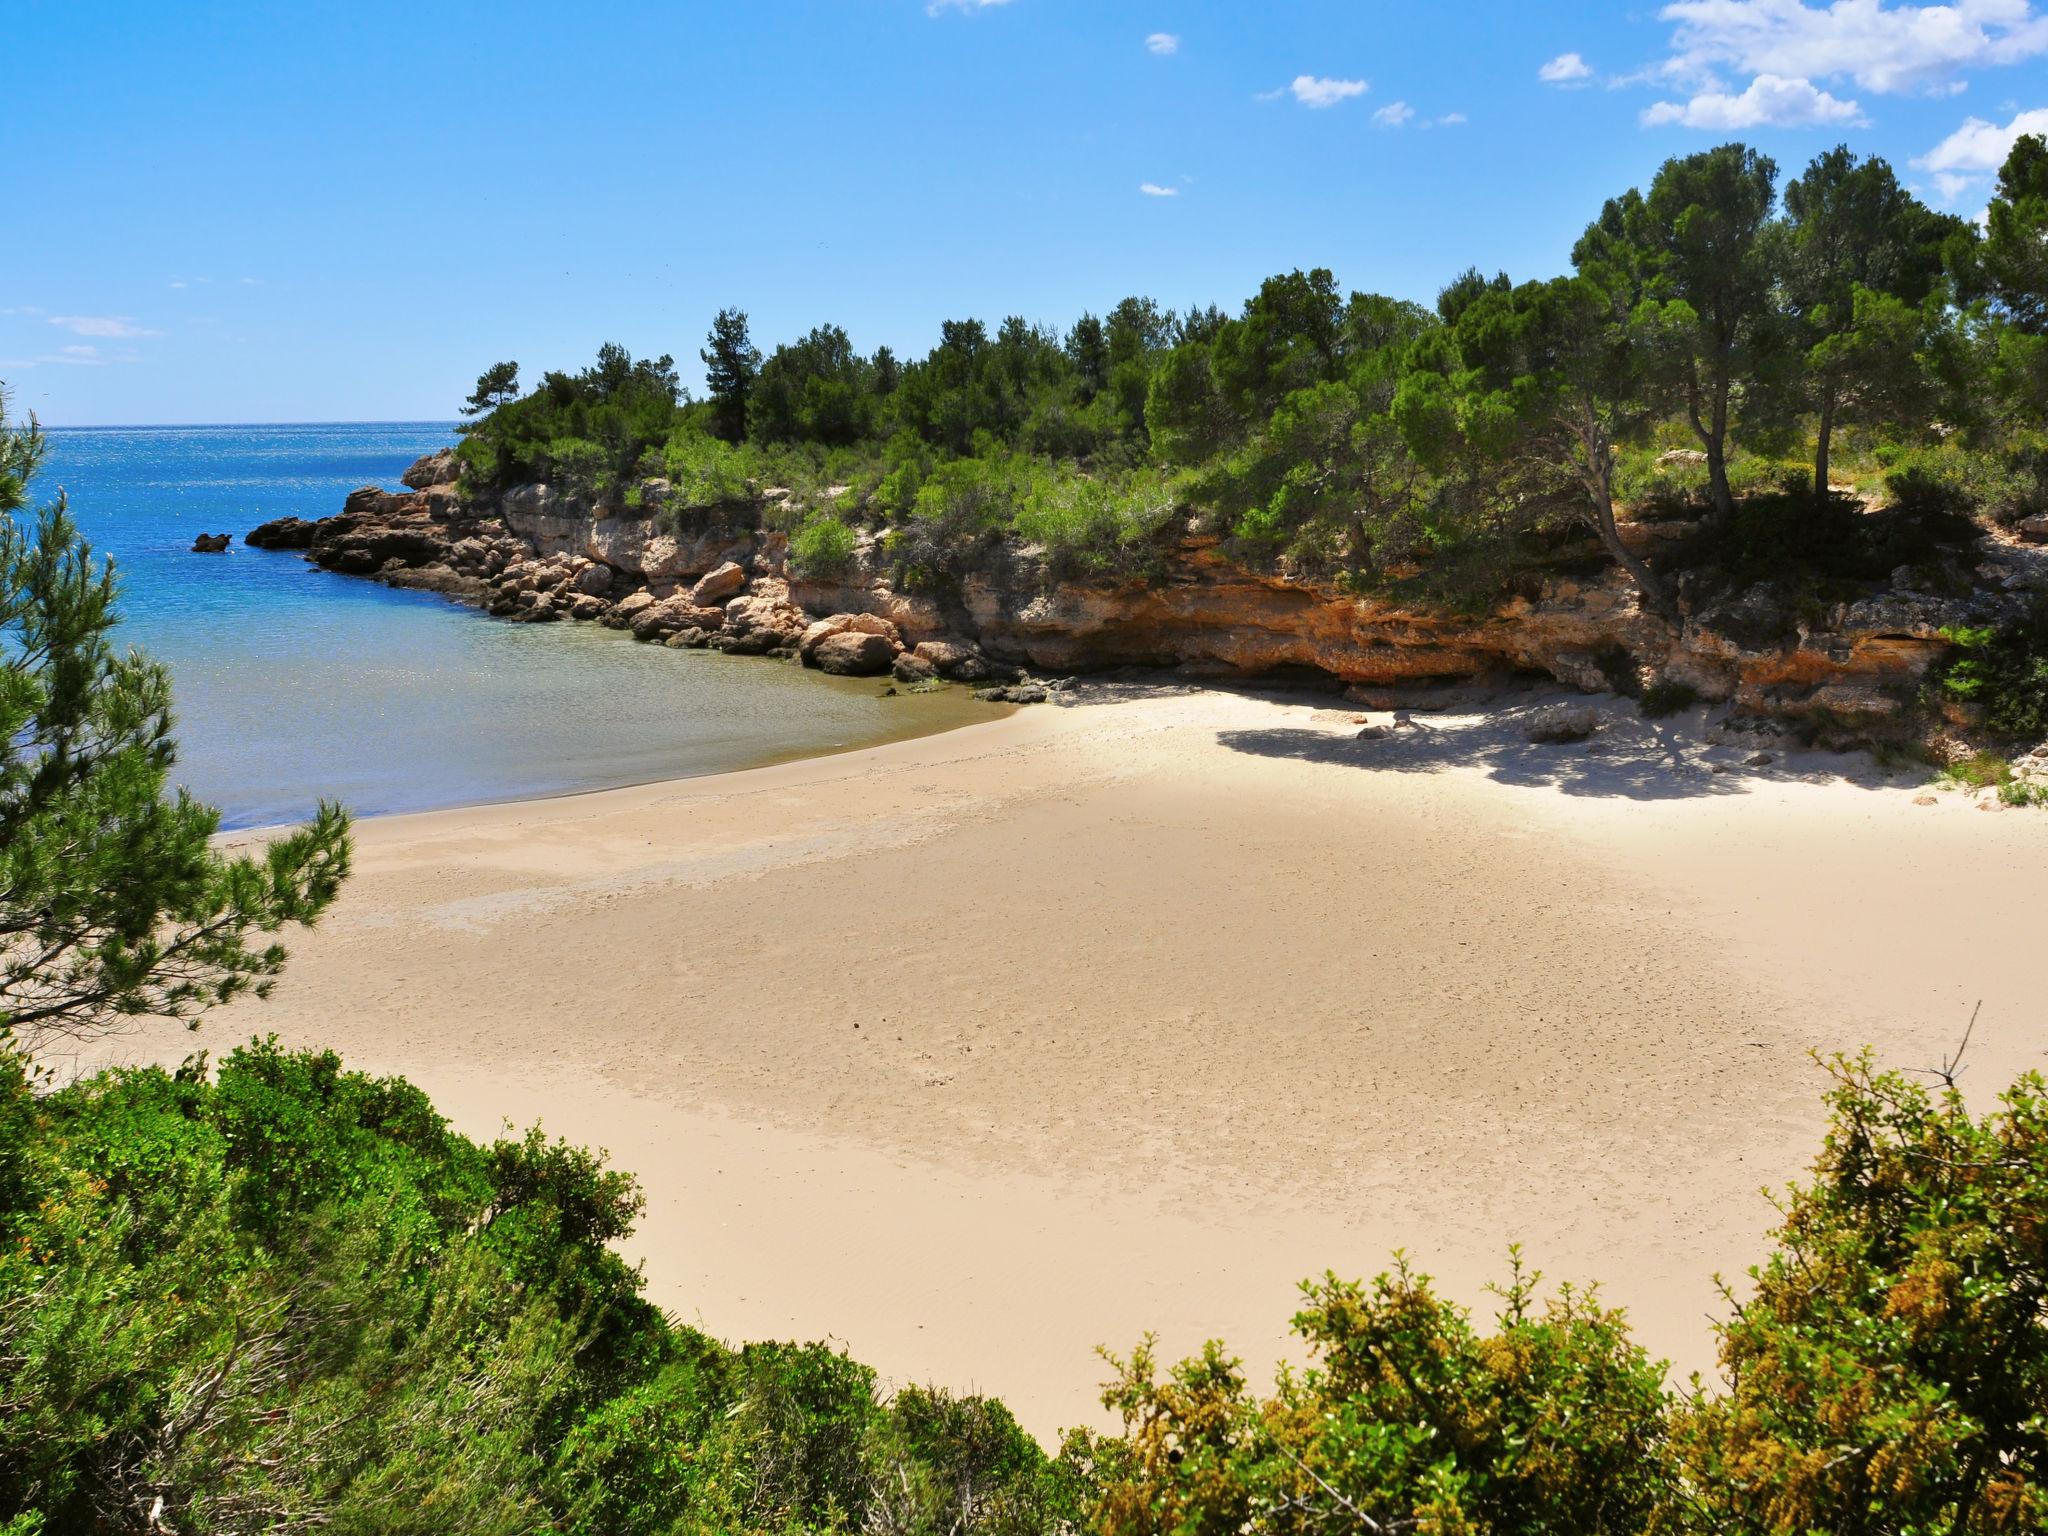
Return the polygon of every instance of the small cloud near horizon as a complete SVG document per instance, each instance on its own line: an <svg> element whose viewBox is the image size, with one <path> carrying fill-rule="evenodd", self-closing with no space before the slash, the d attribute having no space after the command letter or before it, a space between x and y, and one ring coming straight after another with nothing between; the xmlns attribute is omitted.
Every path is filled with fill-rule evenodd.
<svg viewBox="0 0 2048 1536"><path fill-rule="evenodd" d="M1593 74L1592 68L1578 52L1566 52L1551 59L1540 67L1538 73L1539 80L1548 84L1567 86L1585 84Z"/></svg>
<svg viewBox="0 0 2048 1536"><path fill-rule="evenodd" d="M1397 100L1373 112L1373 121L1379 126L1393 128L1405 126L1415 115L1414 109L1404 101Z"/></svg>
<svg viewBox="0 0 2048 1536"><path fill-rule="evenodd" d="M1156 198L1170 198L1180 196L1179 188L1147 181L1140 184L1139 189L1143 195Z"/></svg>
<svg viewBox="0 0 2048 1536"><path fill-rule="evenodd" d="M925 7L926 15L936 18L952 10L972 13L1009 3L1009 0L930 0Z"/></svg>
<svg viewBox="0 0 2048 1536"><path fill-rule="evenodd" d="M1148 51L1157 56L1171 56L1178 53L1182 39L1176 34L1161 31L1149 34L1144 41Z"/></svg>
<svg viewBox="0 0 2048 1536"><path fill-rule="evenodd" d="M1453 111L1443 115L1436 119L1437 124L1444 126L1453 126L1466 124L1468 120L1467 115L1460 111Z"/></svg>
<svg viewBox="0 0 2048 1536"><path fill-rule="evenodd" d="M1368 81L1322 77L1304 74L1296 77L1285 89L1301 104L1312 109L1323 109L1366 93L1369 88ZM1272 99L1282 93L1275 92L1262 99Z"/></svg>

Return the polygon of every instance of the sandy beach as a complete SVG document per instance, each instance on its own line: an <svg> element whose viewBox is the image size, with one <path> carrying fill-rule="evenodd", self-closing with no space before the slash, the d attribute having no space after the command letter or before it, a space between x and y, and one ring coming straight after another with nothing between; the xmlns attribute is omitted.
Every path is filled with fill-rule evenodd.
<svg viewBox="0 0 2048 1536"><path fill-rule="evenodd" d="M2048 885L2048 815L1979 810L1865 759L1701 746L1697 719L1651 723L1609 700L1600 747L1527 745L1514 701L1486 716L1437 716L1373 742L1330 699L1099 686L989 724L836 757L643 788L362 823L355 877L271 998L213 1014L196 1036L131 1036L130 1051L171 1056L268 1031L419 1082L467 1133L529 1123L606 1148L644 1181L649 1206L633 1245L658 1303L724 1337L834 1338L888 1377L999 1393L1040 1436L1100 1417L1098 1344L1121 1351L1150 1329L1170 1356L1224 1336L1260 1377L1284 1352L1295 1281L1326 1269L1370 1275L1397 1249L1474 1304L1515 1241L1550 1279L1596 1280L1679 1371L1710 1367L1715 1272L1740 1276L1773 1219L1760 1189L1798 1174L1817 1143L1825 1079L1808 1054L1872 1045L1887 1063L1920 1068L1945 1056L1982 1000L1966 1082L1985 1098L2044 1057L2037 930Z"/></svg>

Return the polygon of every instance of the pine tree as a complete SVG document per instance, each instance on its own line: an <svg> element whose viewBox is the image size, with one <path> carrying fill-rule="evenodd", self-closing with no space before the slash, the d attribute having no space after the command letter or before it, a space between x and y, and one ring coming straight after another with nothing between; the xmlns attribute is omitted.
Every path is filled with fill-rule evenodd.
<svg viewBox="0 0 2048 1536"><path fill-rule="evenodd" d="M257 854L228 857L212 845L219 812L167 787L174 760L168 671L138 652L114 650L117 587L111 562L97 564L59 497L25 526L21 520L44 449L36 424L10 430L0 395L0 1041L28 1047L46 1036L92 1034L126 1018L194 1019L204 1008L247 991L266 992L286 955L270 936L287 923L310 924L332 900L350 864L348 817L338 806L323 804L310 826L271 841Z"/></svg>

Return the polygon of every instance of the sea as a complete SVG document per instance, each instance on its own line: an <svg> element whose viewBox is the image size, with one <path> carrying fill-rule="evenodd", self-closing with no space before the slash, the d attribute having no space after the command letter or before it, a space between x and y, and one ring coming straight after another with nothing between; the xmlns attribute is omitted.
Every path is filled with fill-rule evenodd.
<svg viewBox="0 0 2048 1536"><path fill-rule="evenodd" d="M173 779L221 811L226 828L294 823L331 798L360 815L392 814L581 791L744 768L945 729L989 714L962 690L886 697L880 681L828 678L784 662L648 646L594 624L512 624L433 594L404 592L315 569L296 553L251 549L240 541L249 529L276 516L327 517L360 485L392 487L414 459L454 442L453 423L403 423L46 429L48 449L35 503L62 493L96 556L113 561L124 619L118 639L166 663L171 671L179 751ZM200 532L235 535L224 556L190 552Z"/></svg>

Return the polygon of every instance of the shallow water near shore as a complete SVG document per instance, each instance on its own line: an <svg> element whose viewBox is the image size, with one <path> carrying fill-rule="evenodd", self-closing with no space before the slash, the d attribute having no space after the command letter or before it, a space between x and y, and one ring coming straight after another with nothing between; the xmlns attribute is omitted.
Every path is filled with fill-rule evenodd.
<svg viewBox="0 0 2048 1536"><path fill-rule="evenodd" d="M777 661L665 650L589 624L508 624L438 597L318 571L293 553L247 549L240 537L259 522L288 514L312 519L337 513L348 490L368 483L393 487L413 459L453 441L448 423L51 430L41 496L67 491L71 512L97 553L113 557L122 587L122 642L142 648L171 666L181 755L173 778L222 810L229 828L300 820L325 796L368 816L570 792L724 771L917 735L990 718L996 713L961 689L884 698L882 682L832 679ZM231 532L236 540L224 556L189 552L198 532Z"/></svg>

